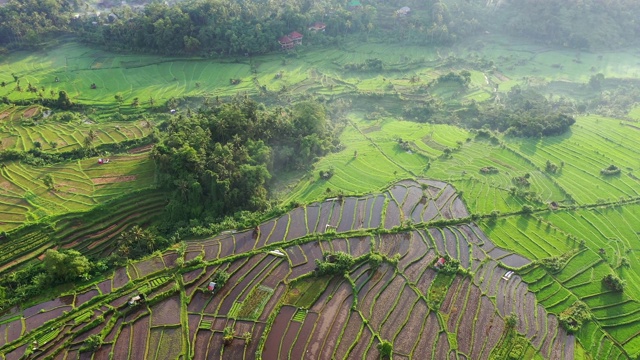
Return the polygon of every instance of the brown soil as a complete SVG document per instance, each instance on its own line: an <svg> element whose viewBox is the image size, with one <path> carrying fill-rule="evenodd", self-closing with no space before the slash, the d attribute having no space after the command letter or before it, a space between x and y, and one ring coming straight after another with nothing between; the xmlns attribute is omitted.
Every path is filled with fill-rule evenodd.
<svg viewBox="0 0 640 360"><path fill-rule="evenodd" d="M30 118L34 116L38 113L39 109L38 107L33 107L28 109L23 113L23 117L27 119Z"/></svg>
<svg viewBox="0 0 640 360"><path fill-rule="evenodd" d="M144 146L133 148L129 150L128 151L129 154L136 154L143 153L149 151L153 148L154 145L153 144L149 144Z"/></svg>
<svg viewBox="0 0 640 360"><path fill-rule="evenodd" d="M264 346L263 355L264 359L275 359L279 358L279 347L288 325L297 309L295 307L287 306L283 306L275 319Z"/></svg>
<svg viewBox="0 0 640 360"><path fill-rule="evenodd" d="M152 316L151 326L155 326L176 325L180 324L180 305L179 300L177 295L163 301L160 303L155 305L151 308Z"/></svg>
<svg viewBox="0 0 640 360"><path fill-rule="evenodd" d="M5 111L1 113L0 114L0 120L2 120L9 116L12 113L9 111ZM2 1L3 0L0 0L0 4Z"/></svg>
<svg viewBox="0 0 640 360"><path fill-rule="evenodd" d="M410 313L406 324L399 333L394 342L394 350L405 354L409 354L421 337L421 328L425 318L427 315L429 310L425 302L421 300L416 302Z"/></svg>
<svg viewBox="0 0 640 360"><path fill-rule="evenodd" d="M125 176L100 177L92 179L92 182L96 185L115 183L136 181L137 176L135 175L127 175Z"/></svg>
<svg viewBox="0 0 640 360"><path fill-rule="evenodd" d="M123 327L116 341L114 351L114 359L126 359L128 358L130 343L130 339L131 327L127 325Z"/></svg>
<svg viewBox="0 0 640 360"><path fill-rule="evenodd" d="M394 335L402 329L408 314L412 310L412 306L418 299L418 297L414 291L407 285L405 285L403 290L395 307L391 310L389 315L383 324L380 330L380 334L387 339L393 339ZM411 352L404 352L407 354Z"/></svg>

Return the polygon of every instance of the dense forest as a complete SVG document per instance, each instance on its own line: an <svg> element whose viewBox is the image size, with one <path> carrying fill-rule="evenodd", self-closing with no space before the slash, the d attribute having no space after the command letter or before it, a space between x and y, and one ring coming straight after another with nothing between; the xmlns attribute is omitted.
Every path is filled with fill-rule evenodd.
<svg viewBox="0 0 640 360"><path fill-rule="evenodd" d="M169 191L171 200L166 209L169 223L184 227L189 220L210 222L225 215L244 210L257 211L267 209L267 184L274 171L309 168L315 157L324 155L336 147L330 127L327 123L324 107L314 102L300 102L289 108L269 108L243 97L232 102L205 107L198 112L185 116L180 115L170 120L165 126L162 140L155 147L152 155L161 174L161 185Z"/></svg>
<svg viewBox="0 0 640 360"><path fill-rule="evenodd" d="M640 30L636 19L640 11L640 4L633 0L602 1L596 0L567 1L545 0L506 1L498 2L480 0L388 1L375 0L350 2L335 0L316 1L306 0L281 1L205 0L190 0L171 5L165 2L153 2L142 7L120 6L98 12L74 0L12 0L0 8L0 45L26 47L42 43L44 38L63 33L77 34L86 42L105 46L112 49L170 54L259 54L279 49L278 38L293 31L300 31L311 41L316 43L329 42L333 38L357 33L375 36L378 40L399 41L410 43L444 45L453 43L467 36L482 33L489 30L528 37L547 44L582 49L593 47L618 47L636 43ZM324 22L327 26L322 35L307 30L308 26L317 21ZM394 10L402 6L411 6L413 12L408 16L399 15Z"/></svg>

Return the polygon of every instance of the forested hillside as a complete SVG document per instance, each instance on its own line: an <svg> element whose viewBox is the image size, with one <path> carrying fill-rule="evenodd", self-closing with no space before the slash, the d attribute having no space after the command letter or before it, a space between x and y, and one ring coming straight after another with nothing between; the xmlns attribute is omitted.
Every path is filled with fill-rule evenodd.
<svg viewBox="0 0 640 360"><path fill-rule="evenodd" d="M640 12L640 3L632 0L602 1L594 0L576 1L534 0L499 2L479 0L390 1L370 0L351 2L335 0L316 1L304 0L259 2L238 0L189 0L175 4L154 2L141 7L121 6L95 9L86 4L64 0L34 0L24 1L12 0L0 9L0 45L31 46L54 34L76 33L86 42L103 45L115 50L128 50L167 54L259 54L279 49L278 38L293 31L301 32L315 42L331 42L331 38L358 33L397 42L443 45L454 43L467 36L492 31L532 38L543 43L579 49L594 47L614 48L635 43L640 31L640 25L636 20ZM320 35L306 29L314 22L326 23L326 31ZM399 15L395 10L403 6L411 6L411 16Z"/></svg>

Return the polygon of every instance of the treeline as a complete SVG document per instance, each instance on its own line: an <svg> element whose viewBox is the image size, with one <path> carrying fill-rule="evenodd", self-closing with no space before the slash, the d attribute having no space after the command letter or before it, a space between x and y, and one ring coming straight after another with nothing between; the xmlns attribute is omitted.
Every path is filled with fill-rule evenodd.
<svg viewBox="0 0 640 360"><path fill-rule="evenodd" d="M166 208L167 224L176 227L191 225L196 226L202 221L210 223L226 215L244 210L253 211L268 209L267 187L272 175L275 171L307 168L315 161L315 157L323 155L335 148L337 141L333 137L323 106L314 102L302 102L288 108L267 108L246 97L229 103L219 104L204 108L190 116L178 116L166 123L162 132L164 136L154 148L152 156L158 166L160 185L170 192L170 201Z"/></svg>
<svg viewBox="0 0 640 360"><path fill-rule="evenodd" d="M474 129L486 128L502 132L508 135L523 137L535 137L559 135L565 132L575 123L575 119L570 115L574 110L565 106L552 103L542 95L532 90L524 90L515 85L507 94L507 98L503 100L503 104L493 104L481 106L474 104L463 111L462 124Z"/></svg>
<svg viewBox="0 0 640 360"><path fill-rule="evenodd" d="M78 7L79 3L77 0L10 0L5 6L0 6L0 45L14 44L21 45L33 45L41 43L46 35L53 35L63 32L70 31L70 20L72 17L72 11Z"/></svg>
<svg viewBox="0 0 640 360"><path fill-rule="evenodd" d="M325 1L321 2L309 0L271 1L212 0L190 0L173 5L157 2L147 5L142 12L133 12L127 7L116 10L113 17L105 19L85 18L78 24L78 31L84 41L103 45L117 49L153 52L165 54L180 54L184 53L197 54L258 54L279 49L278 38L295 30L313 38L314 33L307 30L312 23L321 21L327 24L325 35L332 36L366 30L374 21L375 9L367 7L355 12L348 11L347 6L339 1ZM100 26L106 22L109 26ZM97 21L99 26L93 23Z"/></svg>
<svg viewBox="0 0 640 360"><path fill-rule="evenodd" d="M403 109L403 115L406 119L420 122L443 123L461 126L473 129L487 129L518 137L538 137L564 134L576 122L572 115L576 111L571 103L549 101L541 94L533 90L514 86L499 103L486 103L480 104L473 102L467 105L456 105L446 106L434 99L420 103L413 103Z"/></svg>
<svg viewBox="0 0 640 360"><path fill-rule="evenodd" d="M640 24L637 20L640 16L640 3L636 0L613 0L609 1L595 0L575 0L569 1L547 0L509 0L494 15L506 21L503 30L535 39L548 44L564 46L579 49L587 49L591 47L600 47L613 48L637 43L637 39L640 34Z"/></svg>

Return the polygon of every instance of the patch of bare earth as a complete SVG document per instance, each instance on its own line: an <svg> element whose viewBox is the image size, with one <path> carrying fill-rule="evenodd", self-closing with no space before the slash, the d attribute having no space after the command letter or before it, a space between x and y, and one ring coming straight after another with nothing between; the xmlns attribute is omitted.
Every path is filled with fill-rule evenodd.
<svg viewBox="0 0 640 360"><path fill-rule="evenodd" d="M96 185L115 183L135 181L137 177L135 176L137 175L127 175L125 176L121 176L101 177L92 179L92 182Z"/></svg>
<svg viewBox="0 0 640 360"><path fill-rule="evenodd" d="M28 109L23 113L23 117L28 119L36 115L37 115L39 108L35 107L33 107Z"/></svg>
<svg viewBox="0 0 640 360"><path fill-rule="evenodd" d="M129 154L137 154L146 152L152 149L153 148L153 144L149 144L144 146L133 148L129 150L128 151Z"/></svg>

